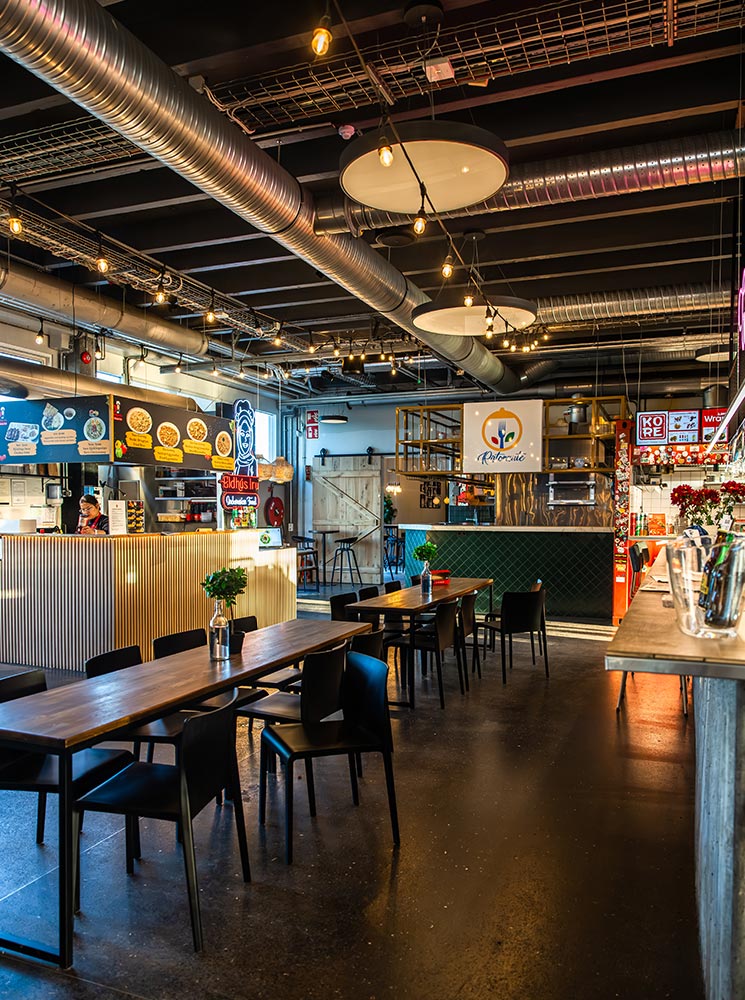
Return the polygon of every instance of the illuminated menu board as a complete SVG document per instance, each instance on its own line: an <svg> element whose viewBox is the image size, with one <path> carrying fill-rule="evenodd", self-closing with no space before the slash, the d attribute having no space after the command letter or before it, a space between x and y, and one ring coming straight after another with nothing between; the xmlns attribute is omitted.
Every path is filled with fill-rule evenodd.
<svg viewBox="0 0 745 1000"><path fill-rule="evenodd" d="M636 446L647 446L706 443L711 440L726 411L722 408L702 410L695 409L687 410L653 411L638 412L636 420Z"/></svg>

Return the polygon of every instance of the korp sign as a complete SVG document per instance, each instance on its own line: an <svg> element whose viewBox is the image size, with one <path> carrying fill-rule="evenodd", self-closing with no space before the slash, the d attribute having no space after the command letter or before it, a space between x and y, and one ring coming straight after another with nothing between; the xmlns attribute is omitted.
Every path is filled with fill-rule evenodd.
<svg viewBox="0 0 745 1000"><path fill-rule="evenodd" d="M472 473L541 472L542 466L543 404L541 400L494 402L463 405L463 444L462 471Z"/></svg>

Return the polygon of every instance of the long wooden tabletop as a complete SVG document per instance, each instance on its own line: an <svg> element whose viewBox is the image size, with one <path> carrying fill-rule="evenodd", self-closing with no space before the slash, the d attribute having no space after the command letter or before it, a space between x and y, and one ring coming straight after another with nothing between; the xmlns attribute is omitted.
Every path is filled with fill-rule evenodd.
<svg viewBox="0 0 745 1000"><path fill-rule="evenodd" d="M745 679L745 642L740 634L735 639L711 639L699 638L685 634L678 627L674 608L663 606L663 594L645 590L643 585L637 592L606 652L605 670L633 671L740 679ZM656 559L646 579L667 574L664 550Z"/></svg>
<svg viewBox="0 0 745 1000"><path fill-rule="evenodd" d="M474 591L482 589L492 584L494 580L486 578L451 578L447 584L432 585L432 598L425 598L422 594L421 587L417 585L348 605L346 609L356 611L399 611L406 614L416 614L443 602L456 599Z"/></svg>
<svg viewBox="0 0 745 1000"><path fill-rule="evenodd" d="M295 619L246 634L241 654L221 662L211 662L206 646L139 665L96 678L86 679L0 705L0 742L59 752L90 743L124 727L163 715L192 701L228 690L237 684L249 682L268 672L301 659L309 653L323 649L370 629L369 623Z"/></svg>

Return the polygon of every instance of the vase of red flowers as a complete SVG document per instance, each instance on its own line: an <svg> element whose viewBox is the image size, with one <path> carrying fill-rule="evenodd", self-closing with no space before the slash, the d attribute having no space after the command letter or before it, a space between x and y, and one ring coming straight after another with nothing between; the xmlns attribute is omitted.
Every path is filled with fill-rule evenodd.
<svg viewBox="0 0 745 1000"><path fill-rule="evenodd" d="M745 484L729 480L718 489L704 487L697 490L689 484L682 484L674 488L671 493L671 502L679 508L682 518L689 524L698 524L705 527L718 525L725 516L733 517L734 505L745 502Z"/></svg>

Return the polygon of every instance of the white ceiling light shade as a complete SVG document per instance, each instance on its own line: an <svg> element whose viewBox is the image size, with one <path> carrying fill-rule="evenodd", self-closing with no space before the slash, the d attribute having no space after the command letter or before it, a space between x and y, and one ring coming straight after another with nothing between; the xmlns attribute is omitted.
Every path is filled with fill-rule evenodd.
<svg viewBox="0 0 745 1000"><path fill-rule="evenodd" d="M329 424L335 424L340 425L348 423L348 415L332 412L320 415L320 423Z"/></svg>
<svg viewBox="0 0 745 1000"><path fill-rule="evenodd" d="M729 347L723 344L713 344L698 349L695 353L695 360L702 363L714 363L729 362L730 358L730 354Z"/></svg>
<svg viewBox="0 0 745 1000"><path fill-rule="evenodd" d="M468 307L464 305L442 306L435 302L428 302L416 307L412 313L412 320L415 327L424 332L454 336L483 336L486 332L486 322L484 310L481 306ZM537 307L534 302L518 298L499 296L488 299L493 311L491 333L502 334L522 330L530 326L536 319Z"/></svg>
<svg viewBox="0 0 745 1000"><path fill-rule="evenodd" d="M428 197L437 212L447 212L485 201L502 187L509 173L508 150L501 140L486 130L467 124L435 120L400 123L397 128L402 143L426 189ZM340 159L340 185L350 199L372 208L414 216L420 208L422 197L419 181L410 167L398 141L388 129L386 139L394 158L388 166L384 166L379 155L382 131L375 131L353 141L345 150Z"/></svg>

